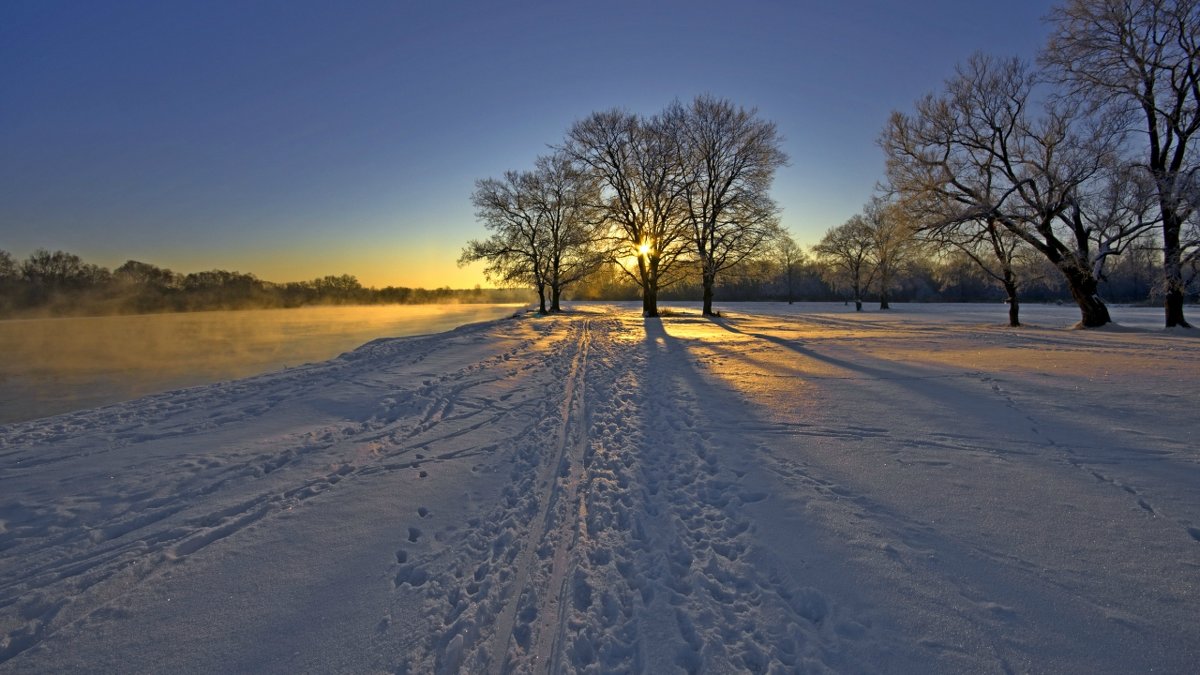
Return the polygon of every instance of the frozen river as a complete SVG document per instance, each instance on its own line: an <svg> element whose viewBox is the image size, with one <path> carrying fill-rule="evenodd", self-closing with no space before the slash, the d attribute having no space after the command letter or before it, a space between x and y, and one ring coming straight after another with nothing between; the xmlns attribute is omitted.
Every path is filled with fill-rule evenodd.
<svg viewBox="0 0 1200 675"><path fill-rule="evenodd" d="M440 332L465 324L511 315L519 306L462 304L329 307L0 321L0 424L36 418L123 401L156 392L238 378L331 358L379 337L396 337Z"/></svg>

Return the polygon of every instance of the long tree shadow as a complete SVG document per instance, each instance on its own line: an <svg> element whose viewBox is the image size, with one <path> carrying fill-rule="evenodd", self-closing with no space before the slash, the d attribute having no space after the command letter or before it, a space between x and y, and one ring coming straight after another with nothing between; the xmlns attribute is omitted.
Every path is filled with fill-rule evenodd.
<svg viewBox="0 0 1200 675"><path fill-rule="evenodd" d="M796 341L760 333L752 333L744 331L734 326L729 318L713 318L710 322L731 333L762 340L775 344L793 351L802 356L826 363L842 369L849 370L880 379L895 379L899 377L895 372L874 368L816 352L802 346Z"/></svg>
<svg viewBox="0 0 1200 675"><path fill-rule="evenodd" d="M951 529L930 520L930 513L912 511L921 501L882 499L857 481L833 479L818 462L810 464L804 446L815 441L791 427L767 420L733 389L703 374L690 354L686 340L673 337L660 319L646 319L644 326L649 369L663 369L696 394L695 405L713 433L713 443L726 449L722 456L744 456L747 480L787 494L798 492L817 501L827 513L843 513L831 520L804 518L804 532L764 528L765 543L777 537L806 543L868 540L882 531L885 555L847 554L840 564L853 567L853 571L827 571L814 577L830 588L844 589L848 573L860 587L885 591L898 565L918 588L935 579L963 595L984 595L991 603L976 613L956 612L950 599L945 607L935 603L928 611L954 613L986 634L995 634L987 606L1017 607L1025 619L996 639L996 644L1040 644L1045 648L1102 663L1127 663L1118 648L1095 650L1087 646L1093 639L1058 626L1080 627L1079 617L1106 600L1098 585L1086 590L1045 571L1038 557L989 539L984 532ZM875 367L819 353L793 340L746 330L726 318L709 320L728 332L772 343L795 354L863 375L865 387L874 379L884 379L949 410L968 410L987 421L987 406L1005 409L1006 403L976 389L952 384L952 380L979 376L971 372L933 372L909 367L898 370ZM784 457L798 459L787 478L773 478L763 471ZM1106 644L1116 645L1128 636L1122 627L1113 623L1102 630ZM928 646L923 658L942 658L937 645ZM935 552L938 565L930 565L922 552ZM1019 659L1030 655L1018 647L1011 653ZM1076 429L1055 430L1073 439ZM1107 582L1120 583L1123 577L1115 572ZM1165 650L1169 634L1156 645ZM766 498L765 505L784 504ZM885 600L882 609L896 609ZM902 619L897 630L904 634ZM660 389L655 395L671 395Z"/></svg>
<svg viewBox="0 0 1200 675"><path fill-rule="evenodd" d="M864 376L863 384L868 387L875 381L905 389L904 404L911 410L920 399L930 402L939 410L954 411L959 418L976 419L965 427L975 429L981 443L999 455L1026 454L1064 462L1091 475L1100 482L1126 486L1117 496L1124 498L1132 495L1140 507L1154 512L1128 483L1170 485L1174 494L1192 494L1200 476L1200 467L1193 456L1159 450L1136 440L1125 439L1115 445L1105 429L1040 408L1033 408L995 385L984 366L977 369L951 368L940 372L899 363L896 368L879 368L828 355L806 347L797 341L762 333L742 330L730 318L712 319L713 324L731 333L761 340L784 348L797 355ZM1015 449L1004 441L1006 435L1025 430L1031 433L1022 442L1028 449ZM926 436L959 436L962 426L942 430L927 425ZM1068 410L1072 403L1071 392L1065 389L1056 403ZM1190 517L1178 520L1188 533L1196 528ZM1121 479L1112 475L1117 466L1127 475ZM969 386L971 381L988 387Z"/></svg>
<svg viewBox="0 0 1200 675"><path fill-rule="evenodd" d="M1019 608L1026 621L996 639L994 643L1027 644L1032 640L1083 656L1083 635L1056 630L1060 626L1077 626L1077 614L1085 609L1088 594L1066 586L1040 571L1039 560L1028 560L981 537L930 524L930 513L916 512L903 500L881 499L857 481L833 478L819 463L809 463L805 446L816 441L790 427L769 421L728 386L704 376L690 356L687 341L670 335L660 319L647 319L644 324L648 371L656 371L656 397L673 395L662 379L676 378L695 395L694 403L713 452L730 466L746 493L765 491L759 502L739 507L755 517L758 543L774 553L765 559L788 559L803 552L805 560L824 562L788 570L797 587L813 586L827 606L827 620L854 616L865 606L883 614L875 625L891 637L872 635L872 640L920 643L909 629L895 591L896 575L920 589L930 584L953 589L924 609L934 615L954 615L986 635L995 631L986 608L975 614L959 611L954 604L963 594L983 595L998 606ZM728 331L768 341L807 356L870 376L898 379L896 373L818 354L786 340L751 333L717 320ZM914 671L938 663L953 663L955 650L964 646L925 644L909 653ZM886 543L881 552L860 552L852 542L875 541ZM1123 635L1119 626L1108 626L1106 644L1119 644ZM821 506L797 512L786 506L796 498ZM1090 655L1099 663L1108 658L1120 663L1120 654L1113 649ZM1012 652L1019 659L1029 656L1018 648ZM830 517L813 519L813 513L823 513Z"/></svg>

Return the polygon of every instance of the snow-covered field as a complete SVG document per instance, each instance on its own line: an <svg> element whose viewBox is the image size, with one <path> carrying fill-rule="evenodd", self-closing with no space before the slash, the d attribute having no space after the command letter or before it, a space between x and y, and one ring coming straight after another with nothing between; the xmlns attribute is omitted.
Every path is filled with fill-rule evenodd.
<svg viewBox="0 0 1200 675"><path fill-rule="evenodd" d="M1159 309L1114 309L1121 327L1073 332L1070 307L1026 307L1027 328L1005 329L1003 306L900 306L892 312L856 314L839 305L730 305L720 320L703 319L691 307L660 319L642 320L634 305L586 305L553 319L526 315L425 337L378 340L331 361L0 428L0 672L575 672L1192 673L1200 660L1200 342L1191 332L1158 330Z"/></svg>

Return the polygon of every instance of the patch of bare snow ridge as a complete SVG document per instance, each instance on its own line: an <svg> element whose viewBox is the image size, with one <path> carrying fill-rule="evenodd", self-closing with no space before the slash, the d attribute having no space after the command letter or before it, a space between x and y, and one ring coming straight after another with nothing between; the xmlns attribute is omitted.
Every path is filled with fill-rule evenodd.
<svg viewBox="0 0 1200 675"><path fill-rule="evenodd" d="M1007 330L965 308L855 313L837 305L744 305L712 320L687 311L645 320L630 306L596 305L548 318L527 315L426 337L380 340L330 361L249 379L172 392L104 408L0 427L0 672L912 672L1189 672L1200 658L1200 466L1195 448L1200 342L1185 333L1147 330L1069 331L1069 310L1027 309L1039 327Z"/></svg>

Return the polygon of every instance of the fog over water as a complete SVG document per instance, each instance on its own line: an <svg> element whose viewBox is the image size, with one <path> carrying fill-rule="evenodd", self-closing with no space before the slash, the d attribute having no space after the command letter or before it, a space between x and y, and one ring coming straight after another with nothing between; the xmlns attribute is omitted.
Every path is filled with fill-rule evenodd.
<svg viewBox="0 0 1200 675"><path fill-rule="evenodd" d="M0 320L0 424L38 418L122 401L157 392L239 378L331 358L376 338L406 336L442 332L467 323L489 320L512 314L519 305L405 305L330 307L72 318Z"/></svg>

